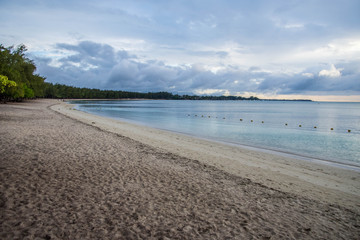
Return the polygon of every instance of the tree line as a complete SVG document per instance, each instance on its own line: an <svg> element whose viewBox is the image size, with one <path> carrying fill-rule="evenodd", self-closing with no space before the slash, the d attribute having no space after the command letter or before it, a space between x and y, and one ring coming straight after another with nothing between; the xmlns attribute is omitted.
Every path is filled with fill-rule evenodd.
<svg viewBox="0 0 360 240"><path fill-rule="evenodd" d="M177 100L260 100L256 97L251 97L247 98L239 96L207 96L185 95L180 95L167 92L150 92L146 93L134 92L123 91L107 90L94 89L86 88L82 88L58 84L45 83L44 97L49 98L81 99L154 99Z"/></svg>
<svg viewBox="0 0 360 240"><path fill-rule="evenodd" d="M7 48L0 44L0 100L4 101L13 100L17 100L27 98L44 97L44 92L45 84L44 82L45 78L35 73L36 67L32 60L31 60L25 56L26 48L24 45L20 45L19 47L15 48L12 46Z"/></svg>

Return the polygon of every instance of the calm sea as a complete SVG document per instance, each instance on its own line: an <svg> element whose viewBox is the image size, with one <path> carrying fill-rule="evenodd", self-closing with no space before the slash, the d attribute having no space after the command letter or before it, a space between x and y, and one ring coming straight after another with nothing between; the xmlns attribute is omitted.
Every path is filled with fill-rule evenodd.
<svg viewBox="0 0 360 240"><path fill-rule="evenodd" d="M305 157L311 159L317 159L360 166L360 103L297 102L283 101L201 101L149 100L135 101L72 101L76 105L76 109L101 116L119 119L156 128L178 132L195 136L228 143L243 145Z"/></svg>

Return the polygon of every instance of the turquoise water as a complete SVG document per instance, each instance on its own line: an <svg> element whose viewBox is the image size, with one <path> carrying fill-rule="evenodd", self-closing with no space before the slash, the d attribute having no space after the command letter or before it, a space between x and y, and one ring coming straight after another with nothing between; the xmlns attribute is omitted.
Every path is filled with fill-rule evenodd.
<svg viewBox="0 0 360 240"><path fill-rule="evenodd" d="M297 102L279 101L187 101L165 100L142 100L138 101L73 101L77 109L93 114L132 122L144 125L224 142L250 146L282 152L313 158L360 166L360 103Z"/></svg>

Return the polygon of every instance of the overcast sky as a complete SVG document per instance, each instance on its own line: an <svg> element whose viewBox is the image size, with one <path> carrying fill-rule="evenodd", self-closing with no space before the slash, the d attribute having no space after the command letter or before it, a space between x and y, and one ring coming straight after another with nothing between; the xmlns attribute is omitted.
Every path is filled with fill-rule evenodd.
<svg viewBox="0 0 360 240"><path fill-rule="evenodd" d="M217 0L128 0L111 1L103 0L0 0L0 43L6 46L22 44L27 45L29 57L35 60L39 74L46 77L48 82L84 87L146 92L153 91L167 91L180 94L234 95L279 98L307 98L318 100L360 101L360 0L251 0Z"/></svg>

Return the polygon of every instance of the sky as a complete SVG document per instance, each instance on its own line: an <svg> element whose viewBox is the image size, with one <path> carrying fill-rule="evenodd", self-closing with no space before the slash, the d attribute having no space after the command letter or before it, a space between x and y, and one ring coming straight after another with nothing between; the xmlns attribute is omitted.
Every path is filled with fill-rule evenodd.
<svg viewBox="0 0 360 240"><path fill-rule="evenodd" d="M167 91L177 94L255 96L262 98L309 99L323 101L360 101L360 0L354 0L151 0L57 0L0 0L0 43L6 46L25 44L28 49L28 57L33 59L37 67L37 73L45 77L47 82L64 84L79 87L145 92Z"/></svg>

